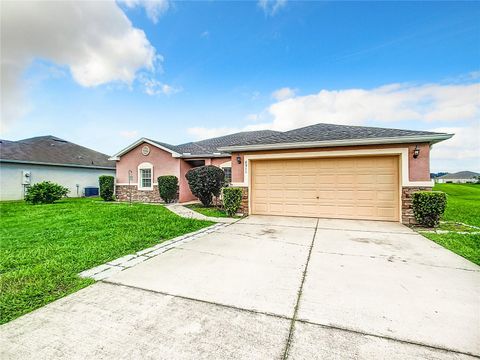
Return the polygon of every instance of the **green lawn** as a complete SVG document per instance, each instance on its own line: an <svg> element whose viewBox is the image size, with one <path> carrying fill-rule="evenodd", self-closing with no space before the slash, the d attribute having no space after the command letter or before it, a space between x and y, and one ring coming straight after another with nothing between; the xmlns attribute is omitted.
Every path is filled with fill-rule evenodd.
<svg viewBox="0 0 480 360"><path fill-rule="evenodd" d="M212 224L212 222L181 218L162 206L135 204L106 203L97 199L67 199L51 205L28 205L23 202L0 202L0 209L0 290L0 323L4 323L93 283L93 280L80 278L76 275L82 271L186 233L198 230Z"/></svg>
<svg viewBox="0 0 480 360"><path fill-rule="evenodd" d="M447 207L443 219L445 222L440 225L440 229L444 230L469 231L473 231L480 232L480 229L467 229L462 226L456 226L454 223L460 222L466 224L480 227L480 185L472 184L437 184L433 189L437 191L444 191L447 195ZM445 234L440 234L420 232L425 236L452 251L479 265L480 265L480 234L460 234L453 232Z"/></svg>
<svg viewBox="0 0 480 360"><path fill-rule="evenodd" d="M191 204L186 206L187 207L199 213L209 217L228 217L225 211L224 211L213 206L211 207L205 207L201 204Z"/></svg>

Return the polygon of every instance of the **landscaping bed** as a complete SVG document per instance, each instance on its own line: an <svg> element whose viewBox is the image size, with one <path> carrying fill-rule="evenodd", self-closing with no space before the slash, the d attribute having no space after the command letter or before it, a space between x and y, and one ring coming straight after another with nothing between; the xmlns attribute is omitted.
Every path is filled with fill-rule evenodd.
<svg viewBox="0 0 480 360"><path fill-rule="evenodd" d="M208 217L218 217L225 218L229 217L224 210L218 208L214 206L208 207L206 207L201 204L189 204L191 205L186 205L186 207ZM238 216L234 216L234 218L238 218Z"/></svg>
<svg viewBox="0 0 480 360"><path fill-rule="evenodd" d="M436 184L433 190L440 191L447 193L447 205L443 220L435 231L420 228L416 229L423 235L433 241L477 264L480 265L480 185L474 184Z"/></svg>
<svg viewBox="0 0 480 360"><path fill-rule="evenodd" d="M78 278L78 273L109 261L213 224L212 222L179 217L162 206L156 206L140 204L107 203L97 199L66 199L50 205L29 205L24 202L0 202L0 234L2 243L0 249L0 323L4 323L93 283L93 280Z"/></svg>

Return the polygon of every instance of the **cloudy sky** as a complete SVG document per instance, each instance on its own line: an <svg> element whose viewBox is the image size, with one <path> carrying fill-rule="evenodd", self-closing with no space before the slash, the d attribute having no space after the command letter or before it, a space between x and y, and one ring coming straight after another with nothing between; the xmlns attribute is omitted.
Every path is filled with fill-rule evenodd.
<svg viewBox="0 0 480 360"><path fill-rule="evenodd" d="M111 154L143 136L175 144L237 131L266 128L284 130L321 122L442 131L456 133L453 139L434 146L432 154L432 171L480 170L480 2L295 2L286 0L237 2L185 2L129 0L117 1L1 1L1 137L12 140L50 134Z"/></svg>

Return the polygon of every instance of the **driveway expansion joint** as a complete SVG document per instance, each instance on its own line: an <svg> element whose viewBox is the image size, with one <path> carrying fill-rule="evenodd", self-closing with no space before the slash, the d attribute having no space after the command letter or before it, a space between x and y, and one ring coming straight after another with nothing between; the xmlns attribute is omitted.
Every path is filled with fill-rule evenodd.
<svg viewBox="0 0 480 360"><path fill-rule="evenodd" d="M322 327L322 328L338 330L357 334L367 336L393 341L406 344L419 346L428 348L457 354L470 356L475 357L480 359L480 355L468 352L465 352L457 350L444 347L431 345L424 343L416 342L397 338L384 335L376 334L366 332L345 327L328 324L328 325L301 319L297 319L294 321L301 323L316 326Z"/></svg>
<svg viewBox="0 0 480 360"><path fill-rule="evenodd" d="M269 316L281 319L288 320L293 320L290 317L274 313L256 310L254 309L248 309L232 305L225 304L212 301L204 300L181 295L150 289L135 286L131 285L113 282L106 279L104 279L100 282L110 285L123 287L140 291L143 291L155 294L174 297L175 298L208 304L239 311L255 314Z"/></svg>
<svg viewBox="0 0 480 360"><path fill-rule="evenodd" d="M301 298L304 284L305 283L306 275L310 259L312 254L316 236L318 226L319 222L318 218L313 235L304 269L302 275L302 277L294 310L293 317L292 316L288 337L285 346L285 348L282 359L287 360L291 346L292 341L295 328L295 324L298 313Z"/></svg>

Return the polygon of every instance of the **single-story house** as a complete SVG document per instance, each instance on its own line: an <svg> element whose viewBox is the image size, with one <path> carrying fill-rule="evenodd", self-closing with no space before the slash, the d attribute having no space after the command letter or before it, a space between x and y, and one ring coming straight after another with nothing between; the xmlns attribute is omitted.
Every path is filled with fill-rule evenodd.
<svg viewBox="0 0 480 360"><path fill-rule="evenodd" d="M436 178L435 181L439 183L476 183L480 177L480 173L473 172L469 171L462 171L456 173L443 175L443 176Z"/></svg>
<svg viewBox="0 0 480 360"><path fill-rule="evenodd" d="M102 175L110 175L115 176L115 162L109 160L109 156L93 150L50 135L16 141L0 140L0 200L18 200L24 197L27 187L38 182L47 181L55 182L69 189L68 197L78 197L83 196L86 187L99 187L98 178Z"/></svg>
<svg viewBox="0 0 480 360"><path fill-rule="evenodd" d="M268 130L245 132L179 145L173 145L144 138L138 140L112 157L117 162L116 195L119 200L126 200L131 196L134 201L160 202L156 180L160 175L175 175L180 179L179 202L194 200L185 177L186 172L193 167L211 164L224 169L232 186L243 187L242 211L247 214L256 214L395 221L406 223L414 222L411 206L411 194L417 190L431 190L434 182L430 180L430 148L433 144L451 138L452 134L407 130L325 124L318 124L284 132Z"/></svg>

